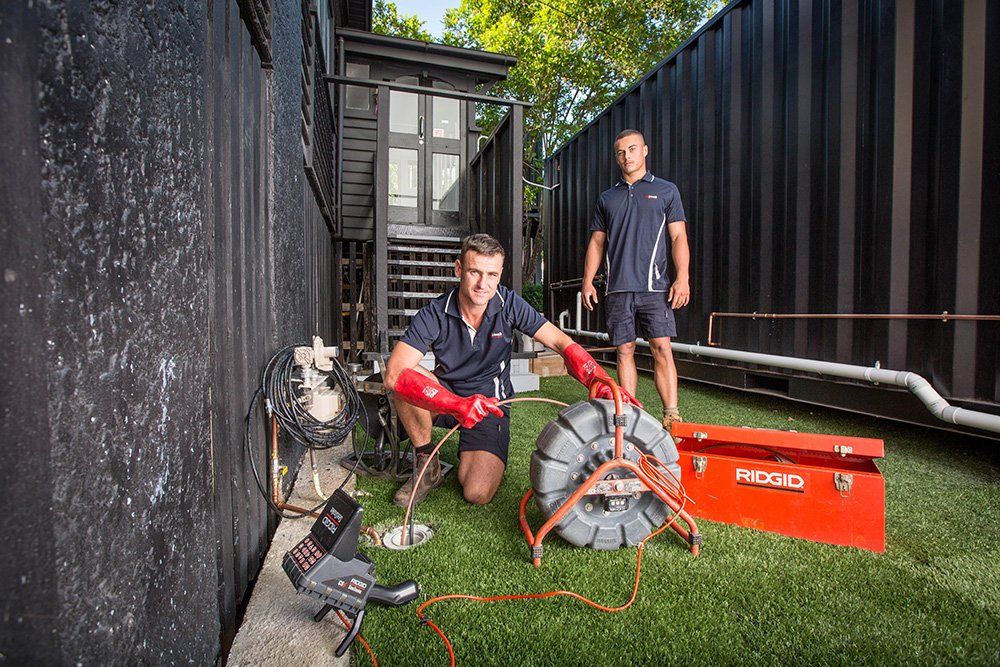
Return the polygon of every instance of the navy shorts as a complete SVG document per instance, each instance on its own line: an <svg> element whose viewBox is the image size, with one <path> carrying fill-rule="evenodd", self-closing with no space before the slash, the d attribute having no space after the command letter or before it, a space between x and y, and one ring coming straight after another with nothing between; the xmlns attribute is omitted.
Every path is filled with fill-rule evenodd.
<svg viewBox="0 0 1000 667"><path fill-rule="evenodd" d="M667 292L613 292L605 295L605 317L611 344L616 346L635 341L639 330L646 339L676 336L676 326L673 311L669 304Z"/></svg>
<svg viewBox="0 0 1000 667"><path fill-rule="evenodd" d="M510 438L510 419L508 406L501 406L506 416L502 418L489 414L471 429L459 428L459 457L463 451L486 451L492 453L502 460L505 466L507 462ZM437 415L433 422L434 426L445 428L451 428L458 424L456 418L450 415Z"/></svg>

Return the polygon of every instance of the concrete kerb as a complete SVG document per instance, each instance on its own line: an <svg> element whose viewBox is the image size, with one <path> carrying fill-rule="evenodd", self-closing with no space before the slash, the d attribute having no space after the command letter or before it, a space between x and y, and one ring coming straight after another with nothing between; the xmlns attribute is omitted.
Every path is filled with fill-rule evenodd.
<svg viewBox="0 0 1000 667"><path fill-rule="evenodd" d="M227 664L235 666L260 666L298 664L346 667L350 664L350 650L338 659L333 652L346 634L337 614L331 613L321 622L315 623L312 618L321 606L314 600L297 594L281 567L282 556L307 533L314 519L305 518L296 520L282 519L278 526L254 588L252 596L228 657ZM341 483L348 472L339 465L339 460L351 451L350 439L333 449L316 452L322 491L328 495ZM313 485L308 453L304 457L288 503L303 507L314 507L320 500ZM344 488L349 491L354 490L354 478Z"/></svg>

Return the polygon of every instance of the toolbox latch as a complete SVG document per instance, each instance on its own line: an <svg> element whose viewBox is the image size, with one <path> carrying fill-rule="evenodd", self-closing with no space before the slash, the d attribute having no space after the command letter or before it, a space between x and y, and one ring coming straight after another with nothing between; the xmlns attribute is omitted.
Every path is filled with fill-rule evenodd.
<svg viewBox="0 0 1000 667"><path fill-rule="evenodd" d="M699 442L708 438L707 432L701 431L693 431L693 437Z"/></svg>
<svg viewBox="0 0 1000 667"><path fill-rule="evenodd" d="M845 497L849 495L853 484L853 475L846 473L835 473L834 480L835 488Z"/></svg>
<svg viewBox="0 0 1000 667"><path fill-rule="evenodd" d="M853 447L848 445L834 445L834 452L838 453L842 456L846 456L853 453Z"/></svg>
<svg viewBox="0 0 1000 667"><path fill-rule="evenodd" d="M696 474L696 478L702 478L707 467L708 459L706 456L693 456L692 459L693 466Z"/></svg>

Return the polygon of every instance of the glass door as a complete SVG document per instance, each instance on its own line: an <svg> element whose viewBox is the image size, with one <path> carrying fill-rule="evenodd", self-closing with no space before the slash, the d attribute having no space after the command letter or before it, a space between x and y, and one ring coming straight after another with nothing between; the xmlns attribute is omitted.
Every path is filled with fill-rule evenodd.
<svg viewBox="0 0 1000 667"><path fill-rule="evenodd" d="M462 135L462 104L459 100L401 91L390 91L388 167L389 222L442 226L458 226L461 201ZM399 83L450 88L448 83L410 76L396 78Z"/></svg>
<svg viewBox="0 0 1000 667"><path fill-rule="evenodd" d="M461 169L462 126L461 120L462 104L459 100L435 96L430 99L430 115L429 126L431 130L427 145L427 167L431 176L429 185L430 205L427 212L427 218L434 226L450 226L459 224ZM434 87L452 87L440 81L434 81Z"/></svg>
<svg viewBox="0 0 1000 667"><path fill-rule="evenodd" d="M426 107L425 96L407 92L391 90L389 103L388 202L389 221L403 223L423 223L425 202L423 183L427 169L420 167L423 160ZM401 83L419 85L418 76L403 76L396 80Z"/></svg>

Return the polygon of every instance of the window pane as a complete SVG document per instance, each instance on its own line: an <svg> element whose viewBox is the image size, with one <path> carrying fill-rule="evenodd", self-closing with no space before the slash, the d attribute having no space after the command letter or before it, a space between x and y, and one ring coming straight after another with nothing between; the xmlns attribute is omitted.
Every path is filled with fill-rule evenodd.
<svg viewBox="0 0 1000 667"><path fill-rule="evenodd" d="M318 0L317 7L320 38L320 46L322 50L328 73L332 73L332 67L335 59L331 57L330 46L330 30L331 24L329 0Z"/></svg>
<svg viewBox="0 0 1000 667"><path fill-rule="evenodd" d="M346 86L346 107L351 109L368 110L371 108L371 89L358 86ZM347 63L346 68L346 75L351 78L366 79L370 78L370 68L368 64L351 63Z"/></svg>
<svg viewBox="0 0 1000 667"><path fill-rule="evenodd" d="M390 131L398 133L417 134L418 130L418 95L413 93L390 91Z"/></svg>
<svg viewBox="0 0 1000 667"><path fill-rule="evenodd" d="M418 179L418 154L416 150L389 147L388 203L392 206L400 206L413 208L417 207Z"/></svg>
<svg viewBox="0 0 1000 667"><path fill-rule="evenodd" d="M460 115L460 100L434 97L433 102L433 138L460 139L459 121Z"/></svg>
<svg viewBox="0 0 1000 667"><path fill-rule="evenodd" d="M459 155L433 153L433 209L444 211L458 211L459 197Z"/></svg>

